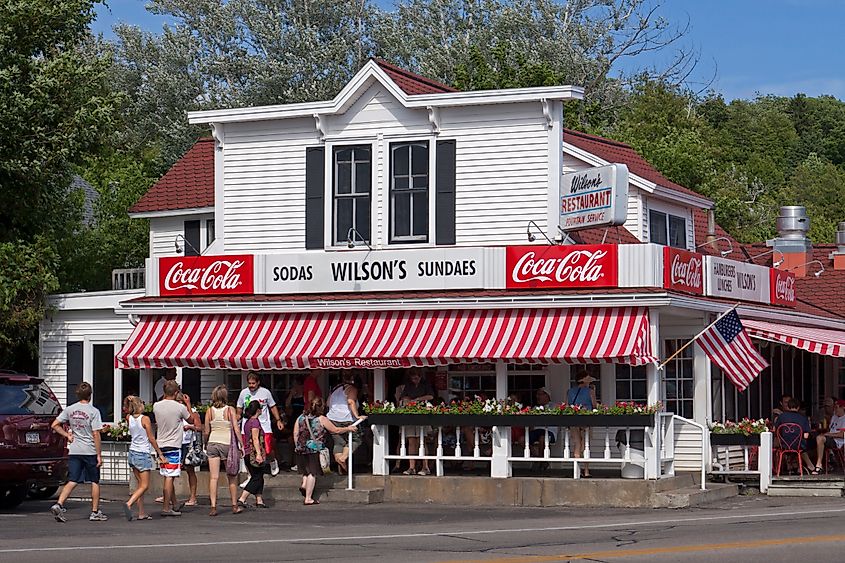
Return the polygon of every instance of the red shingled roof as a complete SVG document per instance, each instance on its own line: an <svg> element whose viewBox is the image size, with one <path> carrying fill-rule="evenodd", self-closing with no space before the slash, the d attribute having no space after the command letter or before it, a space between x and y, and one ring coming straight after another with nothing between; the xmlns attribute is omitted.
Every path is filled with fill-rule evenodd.
<svg viewBox="0 0 845 563"><path fill-rule="evenodd" d="M215 144L213 138L201 138L149 189L149 190L129 211L135 213L209 207L214 206L214 150Z"/></svg>
<svg viewBox="0 0 845 563"><path fill-rule="evenodd" d="M584 244L639 244L640 242L632 233L622 226L605 228L596 228L586 229L571 233L572 237L578 242Z"/></svg>
<svg viewBox="0 0 845 563"><path fill-rule="evenodd" d="M717 255L722 250L734 249L725 257L740 261L744 261L749 257L742 250L743 245L717 224L715 225L715 237L719 240L715 243L718 247L719 251L713 248L709 245L702 246L696 250L704 254ZM693 210L695 245L701 245L707 242L707 212L704 210Z"/></svg>
<svg viewBox="0 0 845 563"><path fill-rule="evenodd" d="M797 304L796 309L803 312L811 312L815 313L819 310L845 318L845 270L835 270L830 256L838 247L833 244L820 244L813 245L811 257L807 261L818 260L824 265L824 270L819 277L810 274L817 271L818 265L808 266L808 276L796 278L796 296ZM758 264L772 267L774 257L776 253L772 253L770 247L763 243L744 244L745 249L749 256L757 256L765 254L752 261Z"/></svg>
<svg viewBox="0 0 845 563"><path fill-rule="evenodd" d="M571 144L608 162L626 164L631 173L660 186L683 194L704 197L696 192L667 179L630 146L624 143L569 129L564 129L564 142Z"/></svg>
<svg viewBox="0 0 845 563"><path fill-rule="evenodd" d="M459 91L449 86L408 71L380 59L375 58L373 59L384 72L408 95L432 94L454 92Z"/></svg>

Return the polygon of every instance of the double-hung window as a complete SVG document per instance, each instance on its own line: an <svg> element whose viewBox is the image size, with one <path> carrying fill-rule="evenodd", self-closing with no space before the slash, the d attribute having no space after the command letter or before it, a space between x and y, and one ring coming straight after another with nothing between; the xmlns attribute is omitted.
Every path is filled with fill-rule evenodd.
<svg viewBox="0 0 845 563"><path fill-rule="evenodd" d="M394 143L390 145L390 188L389 192L390 208L390 243L401 243L428 242L429 227L429 144L425 141Z"/></svg>
<svg viewBox="0 0 845 563"><path fill-rule="evenodd" d="M369 242L370 234L372 165L370 145L334 147L333 156L333 202L334 226L333 241L335 245L346 243L348 239L359 243L363 241Z"/></svg>
<svg viewBox="0 0 845 563"><path fill-rule="evenodd" d="M650 242L678 248L687 248L686 225L686 221L684 218L654 210L649 210L649 219Z"/></svg>

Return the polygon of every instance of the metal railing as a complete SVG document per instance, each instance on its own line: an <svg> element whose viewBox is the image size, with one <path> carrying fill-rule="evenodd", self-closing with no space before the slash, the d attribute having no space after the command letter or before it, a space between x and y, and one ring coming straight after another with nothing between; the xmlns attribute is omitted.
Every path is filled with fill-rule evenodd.
<svg viewBox="0 0 845 563"><path fill-rule="evenodd" d="M128 269L116 269L112 270L112 290L122 290L143 289L145 286L145 268L130 268Z"/></svg>

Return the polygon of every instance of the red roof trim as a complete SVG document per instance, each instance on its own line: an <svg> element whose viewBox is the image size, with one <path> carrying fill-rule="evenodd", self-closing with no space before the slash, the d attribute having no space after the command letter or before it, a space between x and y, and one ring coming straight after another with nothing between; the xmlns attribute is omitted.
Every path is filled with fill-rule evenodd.
<svg viewBox="0 0 845 563"><path fill-rule="evenodd" d="M373 58L374 62L408 95L414 95L458 92L458 90L442 83L436 81L411 72L396 66L381 59Z"/></svg>

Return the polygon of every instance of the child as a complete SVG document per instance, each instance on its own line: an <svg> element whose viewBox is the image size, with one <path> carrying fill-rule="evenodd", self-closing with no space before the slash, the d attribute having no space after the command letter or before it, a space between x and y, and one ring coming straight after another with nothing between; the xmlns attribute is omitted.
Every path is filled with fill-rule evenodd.
<svg viewBox="0 0 845 563"><path fill-rule="evenodd" d="M78 483L91 483L92 509L89 517L89 521L107 521L107 516L100 511L99 506L100 486L99 488L100 468L102 463L100 431L103 427L100 411L90 404L92 389L90 383L84 382L78 385L75 392L78 402L70 406L57 417L52 424L52 429L67 439L69 455L68 466L68 482L60 494L58 501L51 507L51 511L57 522L66 522L64 503ZM63 428L62 424L68 424L69 430Z"/></svg>

